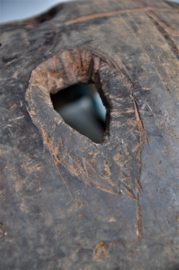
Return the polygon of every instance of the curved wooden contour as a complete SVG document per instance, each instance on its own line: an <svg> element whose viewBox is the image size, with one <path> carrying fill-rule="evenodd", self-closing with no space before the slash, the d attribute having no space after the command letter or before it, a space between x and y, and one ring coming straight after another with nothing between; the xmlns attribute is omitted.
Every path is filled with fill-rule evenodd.
<svg viewBox="0 0 179 270"><path fill-rule="evenodd" d="M115 270L122 269L163 269L176 270L179 266L178 258L179 246L178 234L179 230L179 170L178 154L179 150L179 91L179 29L179 8L164 1L144 0L91 0L59 5L46 13L33 19L1 25L0 50L0 137L0 269L70 269L96 270L105 269ZM50 98L50 93L54 93L79 82L84 83L94 82L108 110L108 128L101 144L96 144L67 126L53 108Z"/></svg>

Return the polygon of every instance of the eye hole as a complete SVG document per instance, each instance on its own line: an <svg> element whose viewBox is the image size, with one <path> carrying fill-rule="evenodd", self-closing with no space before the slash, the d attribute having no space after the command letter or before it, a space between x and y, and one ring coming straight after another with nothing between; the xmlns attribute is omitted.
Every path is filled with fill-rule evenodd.
<svg viewBox="0 0 179 270"><path fill-rule="evenodd" d="M57 94L52 94L51 98L54 108L61 116L66 123L67 124L80 133L84 135L96 143L100 143L102 141L104 133L106 130L106 109L101 98L96 89L95 84L79 84L67 88L58 92Z"/></svg>

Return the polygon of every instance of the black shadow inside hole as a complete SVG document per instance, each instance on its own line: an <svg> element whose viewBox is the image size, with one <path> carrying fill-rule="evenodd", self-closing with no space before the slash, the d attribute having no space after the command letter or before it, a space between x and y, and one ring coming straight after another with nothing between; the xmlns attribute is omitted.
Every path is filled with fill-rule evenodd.
<svg viewBox="0 0 179 270"><path fill-rule="evenodd" d="M57 94L52 94L51 98L54 108L61 116L66 123L74 129L80 133L84 135L96 143L102 143L104 136L107 132L107 122L106 117L108 109L104 106L105 102L104 97L101 98L96 88L95 84L78 84L59 91Z"/></svg>

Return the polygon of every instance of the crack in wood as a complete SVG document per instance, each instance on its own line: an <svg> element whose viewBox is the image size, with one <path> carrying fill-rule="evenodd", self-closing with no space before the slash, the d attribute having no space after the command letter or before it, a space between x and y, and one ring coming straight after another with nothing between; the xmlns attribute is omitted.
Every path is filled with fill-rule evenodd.
<svg viewBox="0 0 179 270"><path fill-rule="evenodd" d="M154 21L156 26L159 25L168 33L168 35L172 36L177 37L179 36L179 32L175 30L174 30L167 26L165 22L164 22L152 11L148 12L146 12L146 13L150 19L154 19L152 20Z"/></svg>
<svg viewBox="0 0 179 270"><path fill-rule="evenodd" d="M157 15L152 12L146 12L146 13L151 20L155 25L159 31L163 36L168 44L171 50L179 61L179 50L177 46L171 37L172 36L177 37L175 36L179 36L179 32L171 29L164 24Z"/></svg>
<svg viewBox="0 0 179 270"><path fill-rule="evenodd" d="M142 232L142 223L141 219L142 217L141 213L140 200L140 188L136 188L138 189L137 192L137 231L138 243L140 243L143 237Z"/></svg>
<svg viewBox="0 0 179 270"><path fill-rule="evenodd" d="M92 20L100 18L113 16L122 14L131 13L145 12L152 11L157 11L168 12L166 11L175 12L179 12L179 11L175 9L164 8L148 7L144 7L146 8L133 9L121 10L109 12L104 13L100 13L84 16L71 20L68 21L63 24L67 26L73 24L75 24L81 22Z"/></svg>

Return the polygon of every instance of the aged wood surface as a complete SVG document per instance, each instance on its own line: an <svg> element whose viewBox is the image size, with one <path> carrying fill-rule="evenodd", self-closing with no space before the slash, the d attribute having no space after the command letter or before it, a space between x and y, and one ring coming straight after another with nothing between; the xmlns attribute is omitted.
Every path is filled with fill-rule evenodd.
<svg viewBox="0 0 179 270"><path fill-rule="evenodd" d="M179 269L179 75L179 6L164 1L144 0L91 0L61 4L40 16L24 21L1 25L0 34L0 256L0 270L11 269L15 270L28 269L106 270L133 269L141 270L160 269L175 270ZM55 111L51 102L50 95L76 83L95 83L107 110L107 129L101 144L97 144L70 128Z"/></svg>

